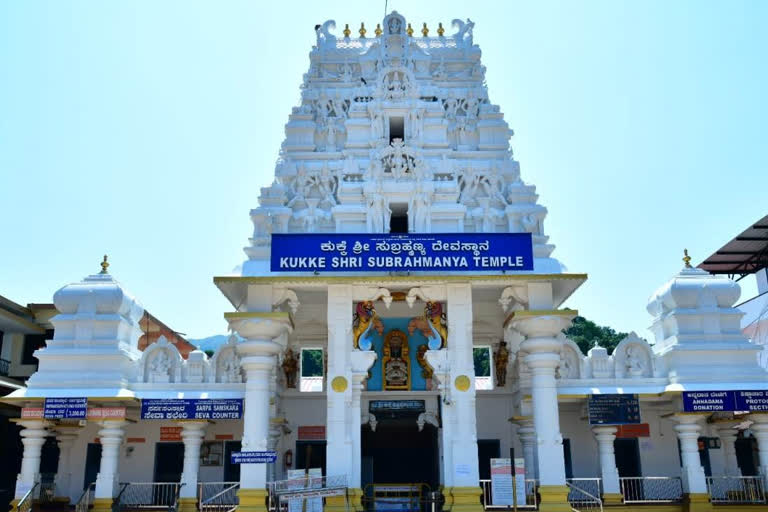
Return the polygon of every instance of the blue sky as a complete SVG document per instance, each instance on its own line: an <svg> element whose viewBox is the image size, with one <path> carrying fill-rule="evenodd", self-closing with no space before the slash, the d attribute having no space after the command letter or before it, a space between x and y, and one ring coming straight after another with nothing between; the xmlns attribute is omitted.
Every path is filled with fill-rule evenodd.
<svg viewBox="0 0 768 512"><path fill-rule="evenodd" d="M175 329L197 338L226 331L222 313L232 308L212 283L212 276L227 273L244 259L242 248L253 230L247 212L256 205L260 187L270 184L286 118L296 102L314 36L313 26L330 18L356 29L363 20L370 31L383 16L384 2L291 2L99 1L1 2L0 11L0 294L21 303L51 301L54 290L97 270L102 254L110 254L112 272L152 313ZM491 100L500 106L515 134L512 143L525 181L535 184L549 214L545 227L557 249L554 254L574 272L588 272L589 279L568 304L596 321L646 336L650 318L644 309L649 295L681 267L682 248L688 247L696 263L766 213L768 174L764 151L768 125L767 2L657 1L524 2L390 1L415 27L425 20L434 32L440 20L448 30L453 17L475 20L475 42L481 46ZM755 293L750 281L744 294Z"/></svg>

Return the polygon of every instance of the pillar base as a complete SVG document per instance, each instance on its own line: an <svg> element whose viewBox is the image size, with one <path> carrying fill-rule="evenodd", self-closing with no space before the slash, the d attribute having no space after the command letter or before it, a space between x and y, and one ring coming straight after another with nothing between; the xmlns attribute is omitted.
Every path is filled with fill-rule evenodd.
<svg viewBox="0 0 768 512"><path fill-rule="evenodd" d="M339 512L362 511L363 507L362 503L363 493L360 488L347 488L347 495L331 496L326 498L325 506L323 508L324 512Z"/></svg>
<svg viewBox="0 0 768 512"><path fill-rule="evenodd" d="M623 505L623 495L619 493L607 493L602 495L602 500L604 505Z"/></svg>
<svg viewBox="0 0 768 512"><path fill-rule="evenodd" d="M443 492L447 502L451 501L451 512L483 512L483 508L481 500L482 490L480 487L446 487Z"/></svg>
<svg viewBox="0 0 768 512"><path fill-rule="evenodd" d="M178 508L179 512L197 512L197 505L198 501L197 498L191 497L180 497L179 502Z"/></svg>
<svg viewBox="0 0 768 512"><path fill-rule="evenodd" d="M268 493L266 489L245 489L241 488L237 493L239 500L238 510L241 512L267 512L267 503Z"/></svg>
<svg viewBox="0 0 768 512"><path fill-rule="evenodd" d="M692 493L690 494L685 494L683 498L683 510L686 512L712 512L713 508L711 501L710 503L709 495L705 493Z"/></svg>
<svg viewBox="0 0 768 512"><path fill-rule="evenodd" d="M91 512L111 512L112 508L113 498L94 498L92 507Z"/></svg>
<svg viewBox="0 0 768 512"><path fill-rule="evenodd" d="M543 485L539 487L540 502L539 509L540 512L572 512L572 509L568 501L569 488L565 485L561 486L555 485Z"/></svg>

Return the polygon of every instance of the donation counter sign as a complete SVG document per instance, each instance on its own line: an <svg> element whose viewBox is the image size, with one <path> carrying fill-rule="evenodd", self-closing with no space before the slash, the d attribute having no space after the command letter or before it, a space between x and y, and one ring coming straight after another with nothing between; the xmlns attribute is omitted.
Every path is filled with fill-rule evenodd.
<svg viewBox="0 0 768 512"><path fill-rule="evenodd" d="M272 234L271 257L271 272L394 272L421 271L533 271L533 257L532 238L530 233L461 233L439 234L422 233L394 234Z"/></svg>
<svg viewBox="0 0 768 512"><path fill-rule="evenodd" d="M85 419L87 412L87 398L81 397L76 398L48 398L44 399L43 416L46 419Z"/></svg>

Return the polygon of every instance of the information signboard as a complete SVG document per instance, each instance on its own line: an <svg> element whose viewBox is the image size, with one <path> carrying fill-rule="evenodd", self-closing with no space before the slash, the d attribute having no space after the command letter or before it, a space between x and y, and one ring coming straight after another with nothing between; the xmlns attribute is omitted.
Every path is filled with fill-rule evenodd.
<svg viewBox="0 0 768 512"><path fill-rule="evenodd" d="M736 410L740 411L759 412L763 412L768 411L768 390L755 390L753 391L735 391L735 396Z"/></svg>
<svg viewBox="0 0 768 512"><path fill-rule="evenodd" d="M231 457L231 464L254 464L273 463L276 461L277 455L276 451L243 451L239 452L232 452Z"/></svg>
<svg viewBox="0 0 768 512"><path fill-rule="evenodd" d="M490 461L491 487L491 504L494 506L510 506L514 504L513 476L511 459L507 458L492 458Z"/></svg>
<svg viewBox="0 0 768 512"><path fill-rule="evenodd" d="M532 237L530 233L461 233L439 234L414 233L404 234L274 234L271 240L271 272L326 272L455 271L533 271Z"/></svg>
<svg viewBox="0 0 768 512"><path fill-rule="evenodd" d="M736 411L749 412L761 412L768 411L768 391L764 390L740 390L736 391L694 391L682 393L683 409L686 412L732 412Z"/></svg>
<svg viewBox="0 0 768 512"><path fill-rule="evenodd" d="M75 398L48 398L44 399L43 416L46 419L85 419L87 414L87 398L83 397Z"/></svg>
<svg viewBox="0 0 768 512"><path fill-rule="evenodd" d="M242 418L243 404L243 399L142 399L141 408L141 419L160 420L193 419L221 420L228 419L238 419Z"/></svg>
<svg viewBox="0 0 768 512"><path fill-rule="evenodd" d="M423 412L425 411L425 400L373 400L369 402L369 412L376 413L398 411Z"/></svg>
<svg viewBox="0 0 768 512"><path fill-rule="evenodd" d="M640 413L639 400L637 395L629 394L602 394L598 395L590 395L588 403L589 421L590 425L612 425L633 424L640 423Z"/></svg>

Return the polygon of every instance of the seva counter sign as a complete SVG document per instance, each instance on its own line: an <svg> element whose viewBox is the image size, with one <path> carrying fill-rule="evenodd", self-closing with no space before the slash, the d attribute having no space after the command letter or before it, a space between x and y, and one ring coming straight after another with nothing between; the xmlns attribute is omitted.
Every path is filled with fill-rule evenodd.
<svg viewBox="0 0 768 512"><path fill-rule="evenodd" d="M141 419L160 420L193 420L197 419L212 420L237 419L242 418L243 404L243 399L142 399L141 406Z"/></svg>
<svg viewBox="0 0 768 512"><path fill-rule="evenodd" d="M44 400L43 415L44 419L85 419L87 412L87 398L83 397L77 397L75 398L47 398Z"/></svg>
<svg viewBox="0 0 768 512"><path fill-rule="evenodd" d="M533 271L532 237L530 233L474 233L428 234L413 233L409 234L273 234L271 250L271 272L333 272L448 271Z"/></svg>

